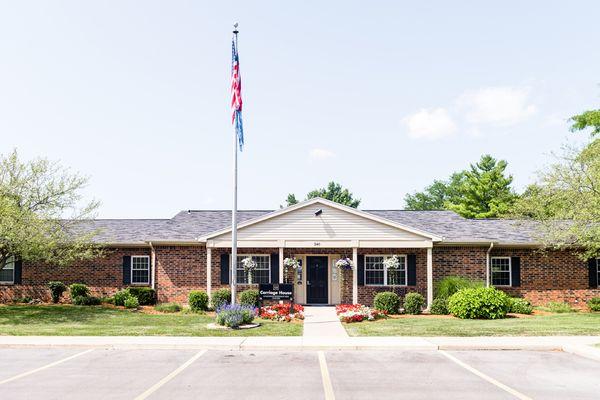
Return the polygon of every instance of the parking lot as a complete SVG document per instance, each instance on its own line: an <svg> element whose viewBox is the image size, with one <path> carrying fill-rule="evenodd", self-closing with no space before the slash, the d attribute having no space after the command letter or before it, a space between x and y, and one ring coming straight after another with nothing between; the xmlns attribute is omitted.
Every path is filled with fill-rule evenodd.
<svg viewBox="0 0 600 400"><path fill-rule="evenodd" d="M0 398L5 399L302 399L365 399L369 398L442 399L598 399L600 391L600 363L577 356L559 352L498 351L252 351L100 349L64 348L6 349L0 349Z"/></svg>

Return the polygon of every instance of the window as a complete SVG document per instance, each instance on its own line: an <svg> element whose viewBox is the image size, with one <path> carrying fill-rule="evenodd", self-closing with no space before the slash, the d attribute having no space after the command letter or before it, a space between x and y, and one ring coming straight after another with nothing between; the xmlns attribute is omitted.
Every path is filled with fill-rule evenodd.
<svg viewBox="0 0 600 400"><path fill-rule="evenodd" d="M399 262L399 267L396 269L387 269L384 264L385 259L392 257L392 255L383 255L381 256L365 256L365 284L368 285L391 286L396 285L405 286L407 283L407 260L406 255L397 255Z"/></svg>
<svg viewBox="0 0 600 400"><path fill-rule="evenodd" d="M491 273L492 285L497 286L511 286L511 261L510 257L491 257Z"/></svg>
<svg viewBox="0 0 600 400"><path fill-rule="evenodd" d="M132 256L131 261L131 284L144 284L146 285L150 283L149 276L150 276L149 269L149 256Z"/></svg>
<svg viewBox="0 0 600 400"><path fill-rule="evenodd" d="M7 283L11 284L14 283L14 257L11 256L6 260L4 265L0 270L0 283Z"/></svg>
<svg viewBox="0 0 600 400"><path fill-rule="evenodd" d="M251 257L253 261L257 264L256 269L252 273L252 283L270 283L270 255L238 255L237 259L236 280L238 284L248 284L248 275L246 271L245 271L241 262L244 258Z"/></svg>

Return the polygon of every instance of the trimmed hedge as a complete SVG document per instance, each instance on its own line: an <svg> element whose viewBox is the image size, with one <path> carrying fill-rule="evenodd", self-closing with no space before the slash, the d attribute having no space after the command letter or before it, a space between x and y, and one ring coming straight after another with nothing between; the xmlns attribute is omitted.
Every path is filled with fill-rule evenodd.
<svg viewBox="0 0 600 400"><path fill-rule="evenodd" d="M231 301L231 293L230 289L222 288L212 292L212 306L215 310L221 306L225 304L229 304Z"/></svg>
<svg viewBox="0 0 600 400"><path fill-rule="evenodd" d="M533 307L529 301L522 298L509 298L509 312L513 313L524 314L531 314L533 311Z"/></svg>
<svg viewBox="0 0 600 400"><path fill-rule="evenodd" d="M97 297L89 296L77 296L72 299L72 303L75 305L85 306L89 306L100 305L101 303L101 299Z"/></svg>
<svg viewBox="0 0 600 400"><path fill-rule="evenodd" d="M600 311L600 297L595 297L591 299L586 303L591 311Z"/></svg>
<svg viewBox="0 0 600 400"><path fill-rule="evenodd" d="M128 288L131 295L137 298L139 305L156 305L156 291L149 287L139 287L133 286Z"/></svg>
<svg viewBox="0 0 600 400"><path fill-rule="evenodd" d="M194 290L189 292L188 297L188 303L191 310L197 312L206 311L208 308L209 299L207 293L204 291L198 290Z"/></svg>
<svg viewBox="0 0 600 400"><path fill-rule="evenodd" d="M74 283L69 286L71 301L72 299L73 302L76 297L85 297L89 296L90 292L88 287L86 286L88 285L78 283Z"/></svg>
<svg viewBox="0 0 600 400"><path fill-rule="evenodd" d="M430 308L430 313L436 315L447 315L449 314L448 307L448 300L444 298L437 298L433 300L433 301Z"/></svg>
<svg viewBox="0 0 600 400"><path fill-rule="evenodd" d="M375 295L373 303L375 309L384 312L388 314L399 314L400 300L399 296L395 293L387 291L389 292L380 292Z"/></svg>
<svg viewBox="0 0 600 400"><path fill-rule="evenodd" d="M240 292L240 296L239 300L240 304L245 305L256 307L258 307L259 303L259 291L255 289L250 289Z"/></svg>
<svg viewBox="0 0 600 400"><path fill-rule="evenodd" d="M407 314L416 315L420 314L425 304L425 298L419 293L413 292L405 295L404 302L404 312Z"/></svg>
<svg viewBox="0 0 600 400"><path fill-rule="evenodd" d="M455 316L464 319L500 319L505 317L509 309L509 297L503 292L492 287L486 288L469 288L460 290L448 299L448 310Z"/></svg>

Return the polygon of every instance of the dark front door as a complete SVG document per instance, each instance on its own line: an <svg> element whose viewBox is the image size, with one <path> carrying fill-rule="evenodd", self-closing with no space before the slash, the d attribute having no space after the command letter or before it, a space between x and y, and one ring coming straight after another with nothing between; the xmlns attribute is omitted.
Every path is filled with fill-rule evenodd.
<svg viewBox="0 0 600 400"><path fill-rule="evenodd" d="M328 304L328 256L307 256L307 303L312 304Z"/></svg>

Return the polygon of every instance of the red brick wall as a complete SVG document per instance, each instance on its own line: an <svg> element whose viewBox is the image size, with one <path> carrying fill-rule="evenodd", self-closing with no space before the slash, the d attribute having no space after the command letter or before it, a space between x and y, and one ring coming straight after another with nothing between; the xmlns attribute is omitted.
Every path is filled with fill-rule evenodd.
<svg viewBox="0 0 600 400"><path fill-rule="evenodd" d="M543 252L531 249L494 249L490 256L499 256L520 257L521 279L521 287L501 288L512 296L524 297L536 305L543 305L550 301L566 302L577 308L586 308L586 301L593 297L600 297L600 289L590 289L587 262L580 259L574 251L551 251Z"/></svg>
<svg viewBox="0 0 600 400"><path fill-rule="evenodd" d="M191 290L206 290L207 274L207 261L206 248L198 246L159 246L155 247L156 265L156 284L157 294L159 302L168 302L187 303L188 299L188 295Z"/></svg>
<svg viewBox="0 0 600 400"><path fill-rule="evenodd" d="M118 248L107 249L104 257L91 260L79 261L70 266L61 267L40 263L30 263L24 262L22 268L22 284L14 285L0 285L0 302L8 302L15 298L28 296L50 302L50 293L46 285L48 281L61 281L66 284L81 283L88 285L93 295L98 296L110 296L123 287L122 260L123 255L150 255L150 250L145 248L128 249ZM68 294L64 293L62 301L66 301Z"/></svg>
<svg viewBox="0 0 600 400"><path fill-rule="evenodd" d="M433 261L433 275L434 283L447 276L457 275L467 277L472 279L485 281L485 275L487 247L434 247L432 251Z"/></svg>

